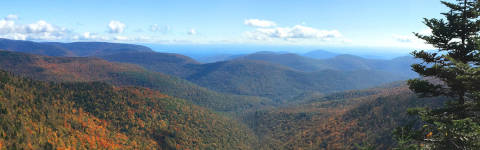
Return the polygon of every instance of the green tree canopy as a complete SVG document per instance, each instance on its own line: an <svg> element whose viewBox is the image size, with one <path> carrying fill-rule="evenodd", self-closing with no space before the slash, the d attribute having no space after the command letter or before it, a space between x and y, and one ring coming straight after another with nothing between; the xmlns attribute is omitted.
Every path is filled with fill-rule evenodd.
<svg viewBox="0 0 480 150"><path fill-rule="evenodd" d="M409 111L418 115L425 123L417 135L416 141L428 149L476 149L480 148L479 108L480 92L480 56L479 52L480 46L480 39L479 35L480 27L480 3L476 0L458 0L451 2L443 1L441 2L451 10L442 14L446 18L438 19L424 19L424 24L431 29L432 33L429 35L422 35L418 33L414 33L418 38L422 39L428 44L432 45L437 50L423 50L411 52L415 58L423 59L422 63L412 65L413 70L423 77L419 79L412 79L408 81L410 89L422 97L432 97L443 96L448 97L452 100L447 102L443 108L435 108L413 109Z"/></svg>

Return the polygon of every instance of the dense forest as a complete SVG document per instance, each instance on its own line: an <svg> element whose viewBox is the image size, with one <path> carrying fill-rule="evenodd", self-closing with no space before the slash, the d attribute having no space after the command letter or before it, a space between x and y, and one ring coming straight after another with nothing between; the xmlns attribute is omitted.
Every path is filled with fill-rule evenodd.
<svg viewBox="0 0 480 150"><path fill-rule="evenodd" d="M375 149L390 149L395 147L395 142L392 137L392 132L396 127L406 125L413 122L419 124L407 114L406 109L410 107L421 107L427 106L436 107L441 106L441 101L437 102L433 102L426 99L419 99L411 92L405 84L397 84L379 88L341 92L318 97L312 97L297 105L281 107L273 109L269 109L253 112L245 116L244 120L253 129L263 143L269 143L269 145L262 145L267 149L355 149L363 145L375 145Z"/></svg>
<svg viewBox="0 0 480 150"><path fill-rule="evenodd" d="M409 57L403 57L391 60L378 60L366 59L354 56L341 55L331 59L319 60L301 56L294 54L279 54L263 52L238 57L230 60L211 63L201 64L188 58L173 54L157 53L119 53L100 57L110 61L137 64L149 70L180 77L199 85L216 91L240 95L259 96L268 98L278 101L287 101L291 100L295 97L307 92L319 92L326 93L347 90L368 88L378 85L400 80L404 80L415 76L409 68L411 63L415 62L413 58ZM376 78L368 78L373 75Z"/></svg>
<svg viewBox="0 0 480 150"><path fill-rule="evenodd" d="M70 95L62 95L58 93L53 93L63 100L78 100L67 106L60 105L69 109L80 109L91 117L106 122L118 122L114 127L105 125L106 131L115 134L120 133L128 137L135 135L131 142L140 139L136 143L149 139L151 144L165 148L182 149L176 146L184 146L193 148L212 147L211 145L198 143L205 140L227 142L221 133L215 132L225 132L225 136L233 136L233 132L240 132L247 137L236 137L237 144L215 144L216 148L235 147L241 149L294 149L298 148L309 149L353 149L363 145L377 145L376 149L393 148L396 142L393 138L392 131L399 126L405 125L410 120L405 110L410 107L429 106L441 105L439 102L431 103L417 99L406 87L404 81L385 85L378 83L370 83L380 87L371 89L328 93L316 91L294 91L295 87L286 86L292 83L282 86L284 90L272 89L272 92L294 95L284 99L275 101L268 99L276 93L264 93L256 91L265 97L257 97L226 94L221 90L214 91L200 86L183 79L148 70L133 64L109 62L98 58L74 57L56 57L35 55L6 51L0 51L0 68L8 71L15 75L49 82L36 81L14 77L19 82L25 81L45 84L49 86L57 85L56 90L70 90ZM148 97L151 93L155 93L164 99L173 102L179 101L180 105L187 105L193 109L188 115L202 115L194 117L208 122L219 122L215 119L204 119L205 115L199 114L196 109L208 112L214 117L226 120L229 124L222 124L226 129L212 127L222 131L212 131L196 127L183 127L178 125L190 120L195 121L193 117L180 117L171 121L183 121L178 124L172 124L171 128L163 130L160 142L157 136L146 133L155 132L153 124L159 122L149 117L141 123L151 121L149 128L135 128L134 132L128 131L121 126L137 126L139 125L120 123L125 110L116 110L102 109L111 107L119 101L139 101L129 97L121 99L122 93L137 91L137 97ZM275 66L297 72L287 67L260 62L252 61L252 65L267 64L264 68L253 71L269 76L268 67ZM96 99L96 94L107 94L99 98L120 97L109 102L103 102L96 104L86 100ZM312 80L334 82L339 81L328 76L332 74L314 73L321 78ZM224 70L220 72L231 72L235 70L249 71L250 64L241 62L239 66L248 68ZM153 105L145 102L148 106L135 107L147 113ZM218 62L202 66L212 65L216 68L230 68L222 65L218 66ZM182 137L164 137L173 135L172 129ZM83 95L75 95L83 90L91 90ZM364 76L372 76L371 71L365 71ZM239 80L241 84L248 84L248 80ZM166 103L154 102L159 104L161 110ZM41 113L46 108L37 108L31 105ZM49 124L48 128L56 129L55 124ZM88 87L78 89L75 85L82 85ZM242 60L233 60L225 63L235 63ZM334 78L341 77L343 73L339 72ZM305 86L308 80L305 81L297 87ZM108 139L112 142L118 143L118 139ZM191 139L192 136L199 137L199 140ZM167 114L158 114L162 117L168 117ZM350 73L359 74L359 70ZM361 76L351 80L360 80ZM296 77L292 74L290 81ZM51 106L47 102L44 107ZM268 77L273 81L277 78ZM230 77L228 80L237 80ZM117 116L111 113L122 114ZM101 86L96 88L88 86ZM186 99L181 100L173 97ZM102 111L113 111L108 113ZM219 134L214 136L210 134ZM72 145L68 143L63 145Z"/></svg>
<svg viewBox="0 0 480 150"><path fill-rule="evenodd" d="M255 142L264 143L257 146L259 149L271 149L275 148L284 149L301 148L310 149L325 148L329 149L342 148L355 148L355 144L370 143L383 143L382 149L393 143L390 132L397 125L401 125L407 119L405 109L412 106L422 106L415 102L421 102L410 92L406 88L404 84L394 84L375 89L335 93L324 95L307 95L302 101L298 101L296 106L285 106L277 108L267 108L258 111L252 110L242 113L243 123L230 119L230 126L236 125L238 127L229 127L225 132L237 130L251 139L244 139L243 146L256 146ZM116 124L132 127L139 125L120 123L128 110L133 109L145 113L137 115L144 117L153 117L145 114L154 108L153 102L159 111L170 104L176 107L182 107L181 111L190 111L186 115L200 115L198 111L207 111L210 115L228 120L228 117L213 113L192 104L184 100L173 98L145 88L123 88L115 87L99 82L75 83L63 83L43 82L15 77L8 73L3 72L5 87L15 87L14 91L20 95L32 95L37 94L44 95L49 93L58 96L50 99L63 99L58 107L65 109L81 110L98 120L109 121L117 120ZM126 129L115 127L105 129L111 129L105 132L122 133L127 137L134 133L141 133L135 135L144 138L147 128L136 128L133 133L121 132ZM30 102L32 106L28 106L28 109L38 109L39 113L48 113L43 111L56 109L46 109L52 107L52 103L46 103L41 106L34 102ZM163 101L147 102L137 105L141 99L149 99L154 96L166 99ZM124 109L116 110L119 102L123 101L127 104L134 103L136 107L130 106ZM194 133L182 133L191 130L185 127L179 130L186 139ZM189 120L202 119L208 116L191 116ZM152 118L142 119L143 124L148 121L157 122ZM184 110L182 105L186 105L191 109L200 109L198 110ZM41 86L30 91L24 88ZM171 143L159 143L165 145L172 146ZM176 116L179 121L186 119ZM22 87L27 93L20 92ZM179 127L176 123L170 127ZM122 98L123 92L128 95ZM166 135L172 131L164 131ZM210 137L216 140L220 137ZM398 105L403 106L390 109ZM2 93L2 95L15 95ZM156 131L148 128L150 132ZM64 109L61 113L68 112ZM67 105L63 101L69 101ZM190 131L194 132L205 132L203 131ZM158 145L158 141L152 142ZM158 114L164 117L165 114ZM128 93L133 92L138 95ZM213 136L208 133L208 137ZM116 139L111 139L112 143ZM9 97L4 100L13 98ZM59 118L63 120L67 118Z"/></svg>
<svg viewBox="0 0 480 150"><path fill-rule="evenodd" d="M126 46L122 44L96 42L58 43L35 43L2 39L0 49L53 56L60 56L48 53L43 53L43 48L60 48L64 51L74 54L73 56L85 56L104 59L111 62L136 64L151 72L157 72L183 79L217 92L232 94L262 97L278 101L289 101L300 95L310 92L317 92L326 93L346 90L370 88L378 85L401 80L405 80L415 76L410 69L409 65L416 61L409 57L401 57L390 60L383 60L367 59L350 55L340 55L333 58L319 60L294 54L280 54L261 52L239 57L226 61L202 64L186 56L177 54L154 52L143 47L135 45ZM59 55L63 56L71 56L73 55ZM83 53L81 49L86 49ZM41 47L41 49L34 48Z"/></svg>
<svg viewBox="0 0 480 150"><path fill-rule="evenodd" d="M155 72L148 71L138 66L130 64L126 64L114 63L99 59L93 58L71 57L54 57L34 55L7 51L0 51L0 68L14 73L39 80L62 82L83 81L101 81L117 85L130 86L139 86L151 88L172 96L189 100L196 104L219 111L235 111L264 105L270 103L270 99L248 96L244 96L220 93L203 88L189 82L176 77L170 76Z"/></svg>
<svg viewBox="0 0 480 150"><path fill-rule="evenodd" d="M203 108L194 105L184 100L171 97L150 89L142 88L129 88L117 87L98 82L76 83L58 83L37 81L13 76L11 73L0 71L0 126L0 146L9 149L60 149L64 148L85 149L190 149L194 148L205 149L251 149L256 141L252 131L233 120Z"/></svg>
<svg viewBox="0 0 480 150"><path fill-rule="evenodd" d="M135 65L109 62L98 58L64 57L54 57L34 55L15 52L1 51L0 68L10 71L14 74L44 81L55 81L57 85L66 82L70 84L82 84L73 82L104 82L120 86L136 86L150 88L175 97L183 98L190 102L216 111L231 112L227 114L217 114L238 121L234 124L240 126L237 130L247 132L244 134L250 134L248 141L263 143L259 145L250 143L245 145L262 149L277 148L281 149L302 148L355 148L355 143L360 144L364 142L375 143L391 144L391 135L389 131L406 119L406 115L402 115L381 119L385 117L370 111L373 106L381 108L392 107L396 104L394 100L399 99L408 103L417 100L411 96L397 98L401 95L411 95L405 88L404 84L400 83L385 85L377 89L331 93L332 94L324 94L316 92L307 92L293 98L294 100L275 103L267 98L239 96L227 94L223 94L199 87L185 80L147 70ZM363 122L374 118L380 120L390 120L380 132L376 127L371 126L370 122ZM406 114L401 111L410 106L421 106L412 104L404 105L395 110L383 109L382 114ZM378 104L374 102L383 100L388 102ZM102 108L106 106L92 106L92 108ZM361 117L368 117L363 121L357 119ZM380 99L380 95L391 95ZM93 116L105 120L104 116ZM378 122L378 127L385 124ZM304 136L299 142L299 136ZM389 90L378 90L384 88ZM369 138L364 137L368 134Z"/></svg>

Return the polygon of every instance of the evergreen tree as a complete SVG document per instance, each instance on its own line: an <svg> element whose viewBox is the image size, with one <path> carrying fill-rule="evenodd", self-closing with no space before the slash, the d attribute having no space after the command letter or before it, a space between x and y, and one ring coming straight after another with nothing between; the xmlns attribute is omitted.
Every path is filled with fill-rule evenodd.
<svg viewBox="0 0 480 150"><path fill-rule="evenodd" d="M432 30L432 35L422 35L418 33L413 33L419 38L425 40L426 44L430 44L437 49L433 51L420 50L411 53L416 58L423 59L422 63L412 65L413 70L421 75L422 79L412 79L408 81L409 88L422 97L432 97L443 96L451 99L441 108L433 108L411 109L410 113L418 114L424 123L421 130L417 131L418 135L422 135L415 138L416 143L423 145L423 148L430 149L480 149L480 130L479 126L480 118L479 110L480 102L480 55L479 51L480 47L480 38L479 34L480 28L480 3L476 0L457 0L454 2L441 1L444 5L450 8L450 12L442 13L445 17L444 19L424 19L424 24Z"/></svg>

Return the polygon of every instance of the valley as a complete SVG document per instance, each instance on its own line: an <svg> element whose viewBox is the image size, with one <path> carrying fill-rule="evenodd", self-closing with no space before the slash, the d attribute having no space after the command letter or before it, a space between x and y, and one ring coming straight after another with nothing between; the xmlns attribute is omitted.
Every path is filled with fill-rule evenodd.
<svg viewBox="0 0 480 150"><path fill-rule="evenodd" d="M170 53L159 53L138 45L107 43L41 43L25 41L4 40L0 50L0 69L8 72L3 72L4 92L10 92L4 101L18 96L18 101L11 101L3 108L9 108L19 102L29 102L25 107L43 112L45 108L54 103L60 108L65 107L67 114L52 114L58 121L71 122L77 117L87 117L92 119L92 126L102 126L109 135L121 134L137 144L121 142L117 138L109 136L94 142L114 143L101 146L113 146L146 149L146 145L151 148L158 147L169 149L197 148L244 149L354 149L357 144L371 143L377 145L381 149L392 147L391 131L397 126L405 123L409 118L405 111L409 107L440 105L416 98L408 89L402 80L414 77L408 73L401 74L397 72L408 72L408 66L415 61L410 58L398 58L390 60L374 60L354 56L340 55L325 59L310 58L291 53L281 54L266 52L255 53L220 62L202 63L186 56ZM23 135L4 142L11 146L47 146L60 147L69 143L53 144L41 140L41 136L29 137L32 141L39 140L36 145L11 141L28 135ZM62 127L61 134L77 133L86 136L99 136L89 132L89 126L82 126L82 131ZM58 96L41 102L43 108L38 108L34 100L20 96L27 95L43 99L41 92ZM132 124L125 124L126 118L115 118L114 114L119 115L134 111ZM50 130L60 128L53 124L46 124L50 119L40 119L41 127ZM64 142L89 142L75 137L60 139ZM203 125L200 121L215 122L223 127ZM5 116L12 119L22 118L34 115L26 113L27 116ZM62 50L46 53L43 47ZM83 48L89 49L90 45L95 49L87 52L81 52ZM14 131L20 133L31 129L23 128ZM125 107L111 108L110 104L121 105ZM25 91L26 93L11 92L12 89ZM164 118L173 117L170 113L186 117ZM21 111L15 107L7 112ZM33 91L24 89L33 85ZM82 114L72 113L77 111L82 109ZM2 133L11 132L7 127ZM59 94L50 93L51 89ZM151 141L144 144L140 141ZM238 134L246 135L239 138Z"/></svg>

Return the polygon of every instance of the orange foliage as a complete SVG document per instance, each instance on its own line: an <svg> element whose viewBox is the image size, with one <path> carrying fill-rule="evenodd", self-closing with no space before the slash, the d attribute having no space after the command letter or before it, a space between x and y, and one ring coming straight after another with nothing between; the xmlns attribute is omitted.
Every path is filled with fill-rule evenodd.
<svg viewBox="0 0 480 150"><path fill-rule="evenodd" d="M72 120L75 122L80 122L86 131L86 135L82 132L76 131L76 136L81 143L88 144L90 148L97 149L129 149L136 148L131 145L129 146L127 142L129 137L120 133L118 133L112 137L110 137L110 132L105 125L106 125L106 121L102 120L83 112L82 110L79 110L79 113L74 115L66 115L66 120Z"/></svg>
<svg viewBox="0 0 480 150"><path fill-rule="evenodd" d="M432 132L429 132L426 136L427 139L431 137L433 134Z"/></svg>
<svg viewBox="0 0 480 150"><path fill-rule="evenodd" d="M36 58L32 66L43 68L46 70L46 74L53 75L57 77L62 77L58 80L69 81L101 81L109 79L108 72L136 71L143 70L139 67L134 65L126 64L119 64L106 61L101 59L81 58L58 58L46 56L39 57L31 56Z"/></svg>

